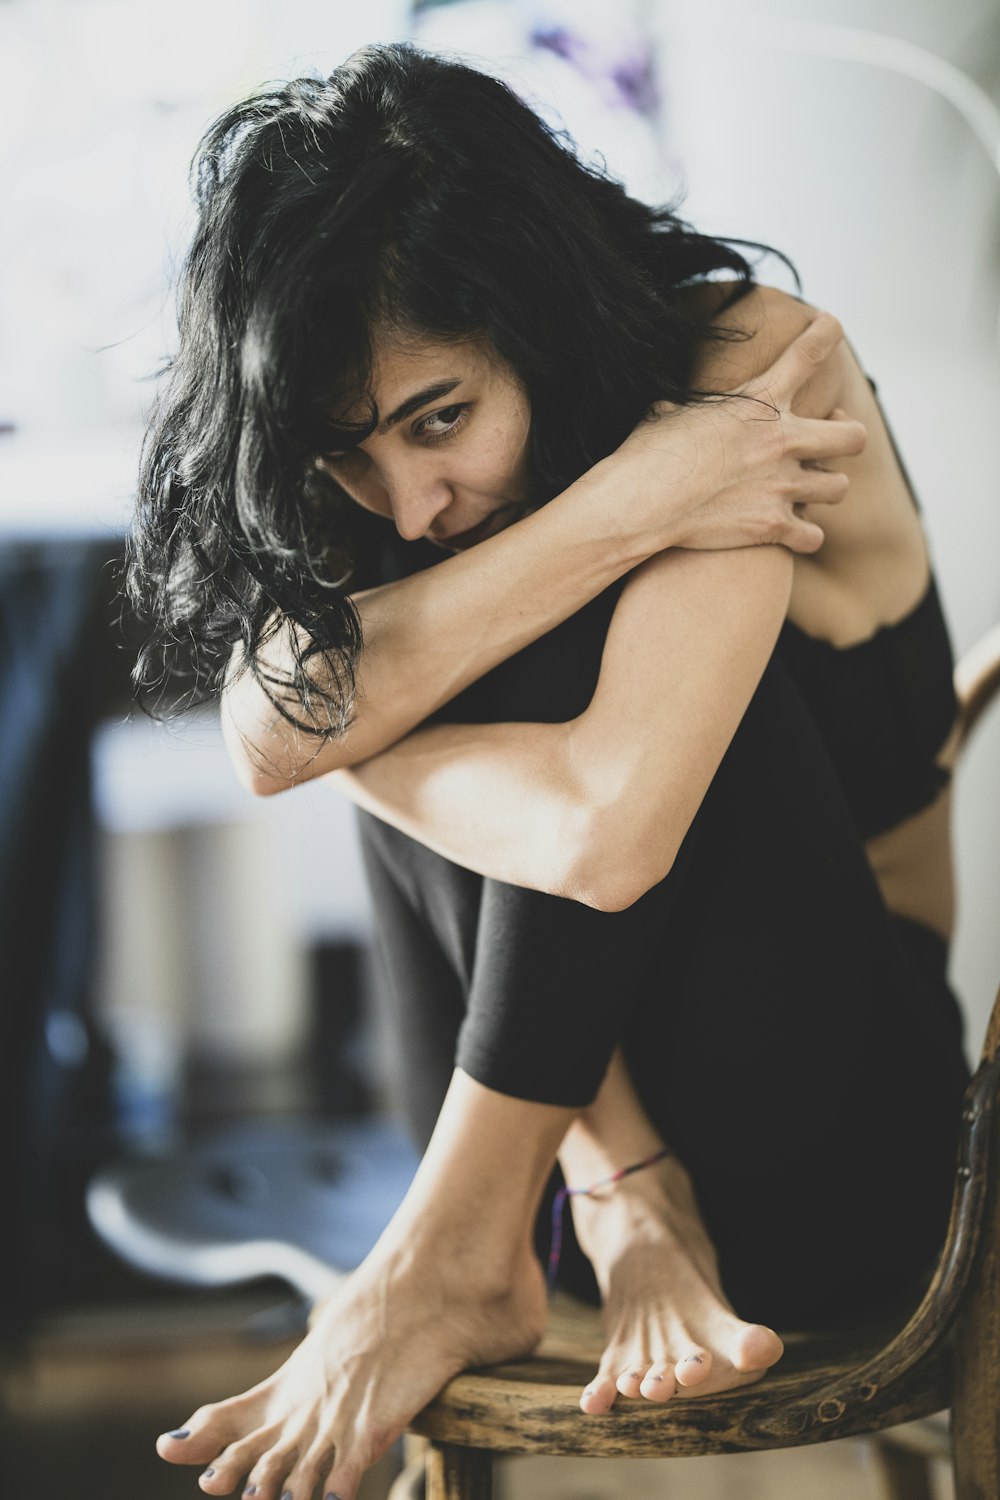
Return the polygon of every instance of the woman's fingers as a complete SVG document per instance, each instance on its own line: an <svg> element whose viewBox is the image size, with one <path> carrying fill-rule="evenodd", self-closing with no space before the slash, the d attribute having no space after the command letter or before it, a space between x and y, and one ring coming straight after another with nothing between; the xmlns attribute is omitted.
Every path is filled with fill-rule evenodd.
<svg viewBox="0 0 1000 1500"><path fill-rule="evenodd" d="M805 418L786 412L782 420L786 431L786 452L799 459L819 461L857 456L863 451L867 438L867 430L862 422L848 417L838 407L827 419Z"/></svg>
<svg viewBox="0 0 1000 1500"><path fill-rule="evenodd" d="M780 544L799 554L812 554L818 551L825 541L825 534L817 524L806 519L793 510L792 517Z"/></svg>
<svg viewBox="0 0 1000 1500"><path fill-rule="evenodd" d="M790 405L794 397L823 364L844 338L842 324L831 314L822 311L810 322L753 385L766 388L780 407Z"/></svg>
<svg viewBox="0 0 1000 1500"><path fill-rule="evenodd" d="M800 468L800 482L796 485L794 501L789 505L789 517L781 543L795 552L809 554L818 551L825 539L825 534L817 523L803 515L803 508L807 505L839 503L847 493L849 482L845 474L804 467Z"/></svg>
<svg viewBox="0 0 1000 1500"><path fill-rule="evenodd" d="M843 500L848 492L849 478L840 471L829 471L819 468L812 468L802 465L794 490L794 499L795 503L820 504L836 504Z"/></svg>

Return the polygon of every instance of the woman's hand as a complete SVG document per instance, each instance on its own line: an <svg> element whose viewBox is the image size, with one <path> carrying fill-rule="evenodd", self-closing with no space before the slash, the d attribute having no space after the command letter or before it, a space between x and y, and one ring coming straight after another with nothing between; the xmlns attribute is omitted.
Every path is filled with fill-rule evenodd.
<svg viewBox="0 0 1000 1500"><path fill-rule="evenodd" d="M778 543L798 553L815 553L825 538L820 526L800 513L804 505L835 504L844 498L849 484L846 473L825 470L822 464L861 453L867 436L863 423L847 418L831 399L826 418L797 417L791 408L808 384L816 391L836 391L839 383L832 361L842 346L843 330L832 314L818 314L767 369L724 400L683 407L660 401L617 450L592 468L584 480L604 486L621 507L622 525L653 552L672 545L709 551Z"/></svg>

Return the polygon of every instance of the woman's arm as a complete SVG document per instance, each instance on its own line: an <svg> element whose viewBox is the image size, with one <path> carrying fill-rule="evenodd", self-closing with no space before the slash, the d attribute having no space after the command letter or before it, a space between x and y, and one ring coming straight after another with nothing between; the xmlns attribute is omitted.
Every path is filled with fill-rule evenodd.
<svg viewBox="0 0 1000 1500"><path fill-rule="evenodd" d="M674 550L651 559L632 572L608 631L597 690L585 713L565 724L445 725L422 730L366 764L333 779L358 804L454 861L496 879L575 899L603 910L621 910L666 874L770 657L788 605L793 559L784 549L772 547L713 553ZM770 340L790 339L807 312L789 299L763 299L762 317L746 358L770 357ZM838 388L810 396L822 404L837 396Z"/></svg>
<svg viewBox="0 0 1000 1500"><path fill-rule="evenodd" d="M249 673L232 670L221 703L224 737L243 783L259 795L275 792L340 767L355 765L382 751L487 671L560 623L639 562L669 546L734 547L775 541L802 551L816 550L823 533L797 511L801 503L837 501L845 492L841 477L801 464L859 450L865 438L860 423L823 421L833 403L806 419L790 413L792 398L823 372L843 333L835 319L808 313L807 326L770 367L739 388L772 402L779 416L748 400L659 411L617 450L538 512L467 552L414 577L357 596L365 642L356 719L345 736L334 741L297 731L280 716ZM267 663L283 676L291 659L281 633L268 648Z"/></svg>
<svg viewBox="0 0 1000 1500"><path fill-rule="evenodd" d="M771 547L709 553L676 550L658 555L633 571L615 611L606 641L597 689L587 711L567 724L442 725L421 730L361 766L332 773L331 782L359 805L453 861L492 878L573 899L605 911L623 910L666 875L765 668L786 613L793 563L786 549Z"/></svg>

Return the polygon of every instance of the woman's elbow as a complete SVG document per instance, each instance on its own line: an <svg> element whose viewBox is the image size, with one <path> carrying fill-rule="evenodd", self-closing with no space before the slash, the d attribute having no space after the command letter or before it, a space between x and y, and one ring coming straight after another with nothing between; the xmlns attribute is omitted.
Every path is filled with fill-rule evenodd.
<svg viewBox="0 0 1000 1500"><path fill-rule="evenodd" d="M631 836L621 826L602 829L596 819L592 834L584 845L570 877L573 898L596 910L610 913L626 910L669 874L677 850L662 840L652 840L647 829Z"/></svg>
<svg viewBox="0 0 1000 1500"><path fill-rule="evenodd" d="M267 797L281 791L290 783L276 774L275 768L266 764L260 752L238 728L224 697L221 707L220 722L223 742L237 779L242 788L255 796Z"/></svg>
<svg viewBox="0 0 1000 1500"><path fill-rule="evenodd" d="M246 753L234 754L230 748L230 758L237 780L242 788L256 797L266 797L271 796L285 789L290 783L282 780L264 768L255 764Z"/></svg>

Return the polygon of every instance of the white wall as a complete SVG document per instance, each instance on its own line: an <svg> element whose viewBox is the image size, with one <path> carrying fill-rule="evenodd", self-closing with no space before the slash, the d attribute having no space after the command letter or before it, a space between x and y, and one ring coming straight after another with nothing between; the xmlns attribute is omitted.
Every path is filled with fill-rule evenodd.
<svg viewBox="0 0 1000 1500"><path fill-rule="evenodd" d="M743 0L739 7L706 0L663 0L656 6L660 65L668 102L667 148L676 180L689 185L685 213L701 228L770 242L789 254L801 273L806 297L840 316L864 364L874 378L920 497L957 649L964 650L1000 615L1000 509L995 496L1000 460L1000 180L985 151L955 109L924 84L877 67L828 55L859 46L851 28L917 43L983 77L997 98L1000 75L1000 16L991 0L839 0ZM977 1047L1000 976L1000 720L998 714L972 749L959 779L957 831L961 908L952 974L968 1009L970 1043ZM777 262L767 273L790 287Z"/></svg>

